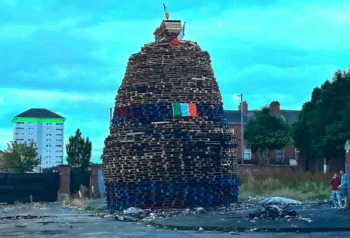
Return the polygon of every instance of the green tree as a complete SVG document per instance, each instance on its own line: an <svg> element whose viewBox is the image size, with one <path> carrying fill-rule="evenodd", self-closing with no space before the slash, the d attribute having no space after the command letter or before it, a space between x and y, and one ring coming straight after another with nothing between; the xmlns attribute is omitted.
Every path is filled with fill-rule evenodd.
<svg viewBox="0 0 350 238"><path fill-rule="evenodd" d="M6 171L9 172L16 172L23 173L28 172L33 170L33 168L39 164L39 159L36 158L38 154L37 155L37 150L36 146L33 141L28 144L26 142L22 143L15 142L11 142L11 144L7 144L8 147L6 151L1 153L3 156L1 157L0 166L2 168L7 168Z"/></svg>
<svg viewBox="0 0 350 238"><path fill-rule="evenodd" d="M319 87L314 88L311 98L311 101L304 103L297 122L293 126L293 137L296 147L300 149L301 153L307 157L306 162L306 170L308 170L308 165L309 161L326 158L328 159L333 158L343 159L345 155L344 146L346 140L350 138L350 68L348 72L338 70L335 73L331 83L328 79Z"/></svg>
<svg viewBox="0 0 350 238"><path fill-rule="evenodd" d="M290 132L291 132L291 128L288 123L284 121L281 117L270 112L270 109L267 107L263 107L261 111L257 111L254 116L247 124L244 133L244 138L247 142L253 153L259 152L261 155L262 163L269 163L270 158L270 153L272 150L276 150L284 148L288 144L292 142Z"/></svg>
<svg viewBox="0 0 350 238"><path fill-rule="evenodd" d="M73 167L79 167L83 169L89 167L91 154L92 147L92 143L90 142L88 137L85 139L81 137L81 133L79 129L77 129L75 136L70 136L69 138L69 142L66 146L67 158L67 163Z"/></svg>

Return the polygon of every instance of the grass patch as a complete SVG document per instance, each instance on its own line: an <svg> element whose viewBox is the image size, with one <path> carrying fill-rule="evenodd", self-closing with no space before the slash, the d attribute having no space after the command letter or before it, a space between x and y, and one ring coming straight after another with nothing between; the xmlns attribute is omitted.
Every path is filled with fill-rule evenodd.
<svg viewBox="0 0 350 238"><path fill-rule="evenodd" d="M239 195L239 199L243 201L247 200L251 197L255 196L274 197L276 196L289 198L301 201L310 200L321 200L328 199L331 192L331 188L328 183L332 175L318 172L313 174L309 172L306 173L300 170L293 173L279 173L263 177L262 177L260 173L250 171L244 176L240 177L241 183Z"/></svg>

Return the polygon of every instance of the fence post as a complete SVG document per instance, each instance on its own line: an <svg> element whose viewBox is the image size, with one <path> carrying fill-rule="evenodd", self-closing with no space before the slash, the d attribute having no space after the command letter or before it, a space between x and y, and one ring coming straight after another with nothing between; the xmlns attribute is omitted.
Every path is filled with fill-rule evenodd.
<svg viewBox="0 0 350 238"><path fill-rule="evenodd" d="M68 198L70 194L70 176L71 166L69 165L60 165L58 169L59 175L59 183L58 200L60 200L66 198Z"/></svg>
<svg viewBox="0 0 350 238"><path fill-rule="evenodd" d="M89 170L90 168L90 174L89 191L90 197L98 197L99 195L98 178L98 171L101 169L102 165L100 164L91 164ZM92 185L94 188L94 192L92 195Z"/></svg>

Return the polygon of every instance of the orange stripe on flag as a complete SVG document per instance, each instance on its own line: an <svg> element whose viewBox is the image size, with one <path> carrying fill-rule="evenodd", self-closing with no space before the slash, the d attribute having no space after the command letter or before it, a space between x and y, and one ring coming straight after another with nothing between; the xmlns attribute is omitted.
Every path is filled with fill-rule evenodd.
<svg viewBox="0 0 350 238"><path fill-rule="evenodd" d="M196 108L195 103L190 103L188 104L189 106L189 110L190 116L196 117Z"/></svg>
<svg viewBox="0 0 350 238"><path fill-rule="evenodd" d="M179 44L178 38L177 37L175 38L170 42L173 44Z"/></svg>

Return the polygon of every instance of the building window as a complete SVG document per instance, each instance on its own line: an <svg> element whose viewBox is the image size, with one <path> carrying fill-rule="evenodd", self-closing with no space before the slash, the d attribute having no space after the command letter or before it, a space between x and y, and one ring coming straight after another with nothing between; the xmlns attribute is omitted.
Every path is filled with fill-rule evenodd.
<svg viewBox="0 0 350 238"><path fill-rule="evenodd" d="M62 147L62 145L56 145L56 147Z"/></svg>
<svg viewBox="0 0 350 238"><path fill-rule="evenodd" d="M56 152L57 152L59 153L64 151L60 150L56 150Z"/></svg>
<svg viewBox="0 0 350 238"><path fill-rule="evenodd" d="M16 135L23 136L25 134L23 133L16 133Z"/></svg>
<svg viewBox="0 0 350 238"><path fill-rule="evenodd" d="M279 161L283 160L283 155L284 149L280 149L282 150L276 150L276 160Z"/></svg>
<svg viewBox="0 0 350 238"><path fill-rule="evenodd" d="M63 123L56 123L56 125L63 125Z"/></svg>
<svg viewBox="0 0 350 238"><path fill-rule="evenodd" d="M47 139L45 140L51 142L51 139Z"/></svg>
<svg viewBox="0 0 350 238"><path fill-rule="evenodd" d="M15 128L18 130L24 130L24 128L20 127Z"/></svg>
<svg viewBox="0 0 350 238"><path fill-rule="evenodd" d="M51 136L51 134L47 134L47 136Z"/></svg>
<svg viewBox="0 0 350 238"><path fill-rule="evenodd" d="M51 147L51 145L46 145L46 147Z"/></svg>
<svg viewBox="0 0 350 238"><path fill-rule="evenodd" d="M56 136L63 136L63 134L56 134Z"/></svg>
<svg viewBox="0 0 350 238"><path fill-rule="evenodd" d="M251 149L244 149L244 160L251 160Z"/></svg>
<svg viewBox="0 0 350 238"><path fill-rule="evenodd" d="M63 139L56 139L56 141L63 141Z"/></svg>
<svg viewBox="0 0 350 238"><path fill-rule="evenodd" d="M51 125L53 123L46 123L46 125Z"/></svg>
<svg viewBox="0 0 350 238"><path fill-rule="evenodd" d="M56 130L63 131L63 129L61 128L56 128Z"/></svg>
<svg viewBox="0 0 350 238"><path fill-rule="evenodd" d="M18 122L15 124L24 124L24 122Z"/></svg>

